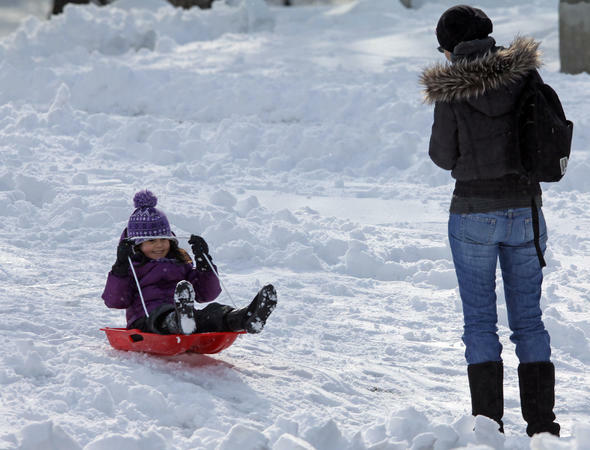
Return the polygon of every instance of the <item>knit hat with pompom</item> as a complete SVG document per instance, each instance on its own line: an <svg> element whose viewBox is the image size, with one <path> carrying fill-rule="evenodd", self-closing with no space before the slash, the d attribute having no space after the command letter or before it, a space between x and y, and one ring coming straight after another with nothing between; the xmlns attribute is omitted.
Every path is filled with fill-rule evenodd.
<svg viewBox="0 0 590 450"><path fill-rule="evenodd" d="M128 222L127 231L127 237L133 238L136 244L158 237L170 237L174 240L167 217L163 212L155 208L157 202L157 198L150 190L143 190L138 192L134 196L134 205L136 209L131 215Z"/></svg>

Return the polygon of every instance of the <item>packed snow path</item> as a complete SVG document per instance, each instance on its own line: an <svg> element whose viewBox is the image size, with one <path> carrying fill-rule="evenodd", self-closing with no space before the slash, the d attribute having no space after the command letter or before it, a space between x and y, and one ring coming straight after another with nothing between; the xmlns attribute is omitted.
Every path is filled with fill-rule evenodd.
<svg viewBox="0 0 590 450"><path fill-rule="evenodd" d="M514 349L510 341L500 281L498 287L501 338L505 351L505 438L495 433L492 422L472 419L463 353L461 307L445 231L452 184L449 174L435 168L426 155L433 109L422 104L417 78L421 68L439 58L433 30L438 17L452 1L424 1L419 10L406 10L395 0L368 0L324 6L269 8L260 0L246 0L231 7L219 1L213 11L176 10L157 0L121 0L107 8L72 6L52 21L30 19L0 42L0 337L0 448L13 449L310 449L449 449L479 444L484 448L590 448L590 325L589 280L590 181L588 171L590 76L559 74L556 2L538 0L523 2L481 0L478 4L494 19L496 41L507 45L517 32L541 39L546 63L542 76L557 90L576 128L571 165L563 183L545 187L544 203L550 238L543 298L544 320L551 334L557 373L556 411L564 437L526 437L519 407ZM201 234L206 238L227 288L242 307L265 282L277 287L279 304L261 335L241 336L231 348L216 356L187 355L169 358L111 350L99 327L124 325L124 312L107 309L99 298L114 258L118 237L132 209L132 194L143 187L154 191L178 235Z"/></svg>

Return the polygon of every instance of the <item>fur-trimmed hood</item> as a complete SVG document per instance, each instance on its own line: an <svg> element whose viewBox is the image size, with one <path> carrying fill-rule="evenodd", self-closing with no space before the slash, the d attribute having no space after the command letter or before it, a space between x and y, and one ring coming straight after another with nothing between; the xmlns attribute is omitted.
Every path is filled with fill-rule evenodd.
<svg viewBox="0 0 590 450"><path fill-rule="evenodd" d="M420 82L425 88L424 93L426 103L464 101L476 99L486 92L508 86L522 80L533 70L537 69L542 65L538 48L540 43L531 38L517 36L508 48L501 48L496 51L490 51L474 59L460 59L451 64L445 63L438 63L425 69L421 75Z"/></svg>

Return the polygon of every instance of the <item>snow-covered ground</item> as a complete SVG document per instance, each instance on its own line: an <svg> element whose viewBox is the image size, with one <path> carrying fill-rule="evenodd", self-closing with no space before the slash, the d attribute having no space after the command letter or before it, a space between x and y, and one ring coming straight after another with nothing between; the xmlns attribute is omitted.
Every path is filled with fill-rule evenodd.
<svg viewBox="0 0 590 450"><path fill-rule="evenodd" d="M543 302L545 323L551 334L557 373L556 411L563 438L526 437L519 407L515 359L499 280L500 335L505 348L505 438L485 418L472 419L463 353L461 308L446 233L447 212L453 185L449 174L436 168L426 155L433 108L423 105L417 78L422 67L441 58L433 31L438 17L453 1L422 1L419 10L405 10L397 0L366 0L290 8L268 7L262 0L218 1L212 11L174 9L158 0L119 0L108 8L72 6L51 21L31 17L0 41L0 437L1 449L300 449L339 450L492 448L497 449L590 449L590 241L590 111L590 76L559 74L556 1L481 0L476 4L493 17L497 41L506 45L517 32L541 39L546 63L542 76L557 89L576 128L571 166L562 183L545 186L544 205L550 234ZM100 298L122 228L132 210L133 192L145 188L153 190L178 235L201 234L207 239L227 287L239 306L245 305L263 283L274 283L280 302L262 334L243 336L228 350L213 356L186 355L166 358L112 350L99 327L124 325L123 312L106 309ZM7 2L21 13L33 1Z"/></svg>
<svg viewBox="0 0 590 450"><path fill-rule="evenodd" d="M0 38L16 30L19 26L21 22L29 16L33 16L41 19L46 18L52 6L52 0L0 0Z"/></svg>

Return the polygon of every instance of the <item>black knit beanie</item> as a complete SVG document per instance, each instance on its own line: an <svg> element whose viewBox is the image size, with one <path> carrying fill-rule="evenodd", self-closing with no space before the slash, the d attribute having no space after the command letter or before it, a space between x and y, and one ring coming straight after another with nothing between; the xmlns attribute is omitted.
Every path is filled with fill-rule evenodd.
<svg viewBox="0 0 590 450"><path fill-rule="evenodd" d="M439 44L444 49L452 53L456 45L462 42L478 39L482 39L488 36L493 30L493 24L486 14L482 10L466 5L457 5L444 12L440 18L436 28L436 33Z"/></svg>

